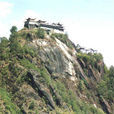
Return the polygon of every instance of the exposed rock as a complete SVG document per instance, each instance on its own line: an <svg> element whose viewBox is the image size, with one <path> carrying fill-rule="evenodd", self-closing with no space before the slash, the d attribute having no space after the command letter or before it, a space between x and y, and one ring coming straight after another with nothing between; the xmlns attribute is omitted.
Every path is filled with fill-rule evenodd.
<svg viewBox="0 0 114 114"><path fill-rule="evenodd" d="M39 78L39 73L35 72L37 71L30 70L27 75L31 80L30 82L34 88L34 89L38 90L39 93L42 98L43 96L47 99L49 103L52 108L55 108L55 104L51 95L49 89L39 82L38 76Z"/></svg>
<svg viewBox="0 0 114 114"><path fill-rule="evenodd" d="M77 78L73 76L69 78L71 79L70 80L74 81L74 83L77 79Z"/></svg>
<svg viewBox="0 0 114 114"><path fill-rule="evenodd" d="M86 65L82 59L77 58L78 61L82 68L85 68L86 66Z"/></svg>
<svg viewBox="0 0 114 114"><path fill-rule="evenodd" d="M41 39L36 39L38 40L34 40L31 42L36 43L36 45L42 46L46 46L49 45L48 41Z"/></svg>
<svg viewBox="0 0 114 114"><path fill-rule="evenodd" d="M62 101L61 97L51 85L50 84L50 88L51 90L53 95L55 95L56 100L56 104L60 106L62 106Z"/></svg>
<svg viewBox="0 0 114 114"><path fill-rule="evenodd" d="M75 75L75 71L73 65L69 59L67 58L66 57L61 51L58 47L53 47L53 48L49 46L39 51L38 55L40 56L42 60L45 64L46 67L50 74L54 73L58 73L62 75L60 76L64 76L69 74L70 75Z"/></svg>
<svg viewBox="0 0 114 114"><path fill-rule="evenodd" d="M92 68L90 64L88 67L88 75L89 77L93 77L93 79L97 80L98 77L96 76L95 72Z"/></svg>
<svg viewBox="0 0 114 114"><path fill-rule="evenodd" d="M53 74L58 74L62 77L71 76L75 76L79 75L79 77L83 77L88 83L88 80L85 75L82 68L76 59L75 55L71 56L68 52L69 52L69 48L63 43L60 40L56 39L56 45L52 45L55 43L53 42L50 42L46 45L48 46L42 46L38 52L38 54L43 62L45 63L45 66L50 74L52 75ZM34 43L30 44L34 46L35 44L37 48L39 46L37 45L33 42ZM74 52L74 51L75 50L71 51ZM77 75L75 74L78 73ZM52 44L50 43L54 43Z"/></svg>
<svg viewBox="0 0 114 114"><path fill-rule="evenodd" d="M107 101L103 98L101 98L100 101L101 105L103 109L107 114L111 114L112 110L111 112L111 108Z"/></svg>

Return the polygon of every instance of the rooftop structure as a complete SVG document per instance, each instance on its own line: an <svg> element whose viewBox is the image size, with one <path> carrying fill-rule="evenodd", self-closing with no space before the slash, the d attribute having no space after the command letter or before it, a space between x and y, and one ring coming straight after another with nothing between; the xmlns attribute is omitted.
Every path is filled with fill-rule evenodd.
<svg viewBox="0 0 114 114"><path fill-rule="evenodd" d="M63 28L62 24L59 23L55 24L57 23L52 23L50 24L45 21L39 20L28 18L25 22L24 27L27 27L28 29L37 28L43 28L47 30L57 30L63 32L64 32L64 26Z"/></svg>

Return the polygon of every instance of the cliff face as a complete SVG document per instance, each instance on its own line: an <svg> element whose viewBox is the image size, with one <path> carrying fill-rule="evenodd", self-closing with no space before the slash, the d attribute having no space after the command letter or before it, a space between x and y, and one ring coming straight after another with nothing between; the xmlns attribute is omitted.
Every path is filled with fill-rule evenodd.
<svg viewBox="0 0 114 114"><path fill-rule="evenodd" d="M86 114L84 113L93 114L97 114L112 113L111 103L109 103L103 98L101 99L97 90L97 84L99 83L105 72L105 68L102 56L98 53L83 53L77 50L76 46L68 39L67 35L54 33L50 35L45 31L43 36L38 34L37 30L30 30L24 29L14 34L10 37L10 41L6 41L6 45L7 49L5 47L4 52L8 52L7 58L1 58L0 63L1 72L0 74L1 88L5 88L4 91L11 93L11 99L13 104L16 108L11 107L7 108L7 105L3 105L4 103L0 104L1 107L0 112L6 112L10 113L15 109L18 111L15 113L29 113L33 114L40 113L38 114L50 113L54 114L59 113L72 114L76 113L77 114ZM5 98L0 94L0 99L3 103Z"/></svg>

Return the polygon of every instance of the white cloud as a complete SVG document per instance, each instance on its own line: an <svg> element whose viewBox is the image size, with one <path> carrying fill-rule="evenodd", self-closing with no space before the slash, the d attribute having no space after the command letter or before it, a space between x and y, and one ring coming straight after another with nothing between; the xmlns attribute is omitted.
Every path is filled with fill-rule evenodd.
<svg viewBox="0 0 114 114"><path fill-rule="evenodd" d="M0 2L0 17L5 17L10 14L12 10L13 4L8 2Z"/></svg>
<svg viewBox="0 0 114 114"><path fill-rule="evenodd" d="M3 22L4 19L7 18L8 15L11 14L13 6L13 4L8 2L1 2L0 0L0 37L6 36L7 37L8 37L10 32L9 33L9 29L10 29L8 24L4 23Z"/></svg>

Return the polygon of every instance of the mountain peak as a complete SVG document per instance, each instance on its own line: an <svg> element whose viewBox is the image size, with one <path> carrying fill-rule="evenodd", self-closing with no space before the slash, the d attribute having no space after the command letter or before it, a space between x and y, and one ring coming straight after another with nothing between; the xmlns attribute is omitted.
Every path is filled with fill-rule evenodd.
<svg viewBox="0 0 114 114"><path fill-rule="evenodd" d="M77 113L89 113L94 114L94 113L98 114L111 113L113 109L111 103L113 104L112 97L104 94L101 89L102 85L106 86L106 82L111 79L104 80L110 74L103 61L102 55L94 50L83 52L82 47L78 48L74 43L69 40L68 35L64 33L50 32L46 29L41 27L26 28L26 27L21 30L17 32L15 28L11 29L12 33L11 33L9 41L3 40L0 44L0 53L1 51L0 60L0 70L1 68L0 77L0 84L1 82L0 89L0 97L1 103L7 101L6 104L2 103L1 105L1 109L4 113L4 110L8 111L12 113L26 113L30 113L30 112L34 114L39 113L39 114L46 113L68 113L72 114ZM9 108L6 108L8 103L11 105L11 100L14 107L9 106ZM4 97L4 94L10 98L10 101ZM7 95L11 92L11 96Z"/></svg>

